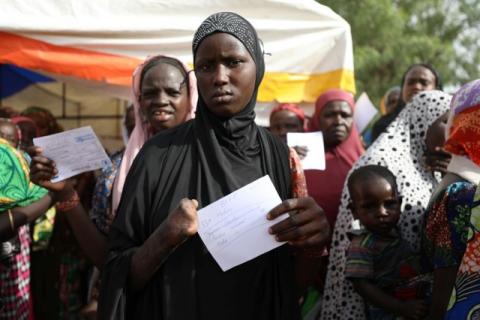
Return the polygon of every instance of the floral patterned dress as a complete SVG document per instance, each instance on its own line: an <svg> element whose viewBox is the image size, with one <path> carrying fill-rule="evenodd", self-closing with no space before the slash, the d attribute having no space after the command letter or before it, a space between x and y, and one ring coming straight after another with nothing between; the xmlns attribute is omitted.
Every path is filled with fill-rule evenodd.
<svg viewBox="0 0 480 320"><path fill-rule="evenodd" d="M478 319L480 316L480 188L477 187L473 202L471 206L471 212L467 232L467 244L465 252L461 261L454 288L452 292L445 319Z"/></svg>
<svg viewBox="0 0 480 320"><path fill-rule="evenodd" d="M425 232L423 233L422 248L426 261L427 267L433 271L435 269L455 266L459 265L466 248L470 214L476 187L473 183L467 182L457 182L448 186L444 192L437 197L426 214L425 219Z"/></svg>

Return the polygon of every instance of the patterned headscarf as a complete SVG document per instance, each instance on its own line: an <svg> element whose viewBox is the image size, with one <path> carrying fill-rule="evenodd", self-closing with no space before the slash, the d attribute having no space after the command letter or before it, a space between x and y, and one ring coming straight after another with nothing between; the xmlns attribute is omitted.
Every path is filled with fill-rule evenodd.
<svg viewBox="0 0 480 320"><path fill-rule="evenodd" d="M196 62L197 51L206 38L217 33L225 33L235 37L247 49L255 64L255 89L248 102L241 111L230 117L226 118L218 117L209 110L200 92L196 116L196 122L201 123L197 128L204 127L197 134L203 145L213 149L207 152L218 154L217 160L211 157L210 161L222 168L226 159L220 159L224 155L223 147L227 148L229 153L234 154L239 162L243 164L251 163L251 157L258 154L261 148L257 138L258 131L255 122L255 108L259 86L263 78L265 69L264 54L261 43L255 29L250 22L236 13L226 12L214 13L202 22L195 34L192 46L194 59ZM227 175L226 179L231 179L234 175Z"/></svg>
<svg viewBox="0 0 480 320"><path fill-rule="evenodd" d="M375 141L353 167L350 173L359 167L371 164L386 166L396 176L399 191L403 198L402 207L402 212L398 225L402 238L409 242L414 250L418 250L420 243L421 228L424 212L430 199L431 193L437 182L433 174L425 169L421 160L426 149L425 136L429 127L436 119L447 111L451 100L451 96L440 91L425 91L416 95L392 123L388 126L387 131ZM333 233L332 246L329 257L329 263L322 308L322 319L365 319L363 300L354 290L351 283L345 277L346 252L350 244L347 234L353 230L355 226L353 217L348 207L350 197L348 187L344 186L336 224Z"/></svg>
<svg viewBox="0 0 480 320"><path fill-rule="evenodd" d="M262 81L265 69L262 46L254 28L246 19L235 13L231 12L220 12L210 16L205 20L204 20L195 33L192 46L194 57L200 44L204 38L215 33L227 33L239 39L249 52L255 61L257 71L256 86L258 86Z"/></svg>
<svg viewBox="0 0 480 320"><path fill-rule="evenodd" d="M221 12L210 16L205 20L203 22L195 33L192 45L193 52L197 51L199 45L204 38L216 32L221 32L231 34L240 40L245 46L253 58L255 55L255 46L256 48L255 39L257 38L253 28L245 19L236 13L228 12Z"/></svg>
<svg viewBox="0 0 480 320"><path fill-rule="evenodd" d="M456 155L467 157L480 167L480 78L462 86L457 92L452 99L450 115L448 123L447 138L445 145L445 149L449 152Z"/></svg>
<svg viewBox="0 0 480 320"><path fill-rule="evenodd" d="M30 181L28 164L20 152L10 145L8 141L0 138L0 212L19 206L21 207L26 206L38 200L47 194L47 190L34 184Z"/></svg>

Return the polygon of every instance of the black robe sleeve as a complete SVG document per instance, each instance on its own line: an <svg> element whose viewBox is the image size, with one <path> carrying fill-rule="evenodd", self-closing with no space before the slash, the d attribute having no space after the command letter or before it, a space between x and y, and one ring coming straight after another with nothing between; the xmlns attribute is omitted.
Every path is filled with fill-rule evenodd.
<svg viewBox="0 0 480 320"><path fill-rule="evenodd" d="M144 153L140 153L136 158L128 174L122 196L118 212L114 222L111 227L109 235L109 251L106 263L102 272L102 282L98 313L99 319L128 319L127 310L128 282L132 258L137 248L144 242L145 218L145 213L149 211L150 195L150 184L148 180L149 172L148 168L144 163Z"/></svg>

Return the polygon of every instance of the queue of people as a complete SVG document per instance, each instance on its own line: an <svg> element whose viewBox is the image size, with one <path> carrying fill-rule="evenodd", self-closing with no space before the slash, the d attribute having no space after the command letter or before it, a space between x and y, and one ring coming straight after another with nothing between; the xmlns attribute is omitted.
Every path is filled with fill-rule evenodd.
<svg viewBox="0 0 480 320"><path fill-rule="evenodd" d="M101 169L95 180L91 172L57 183L49 182L57 173L56 164L31 143L33 138L62 131L49 111L35 106L13 117L6 113L0 123L0 236L2 243L0 267L0 319L302 319L326 319L459 319L480 310L480 286L477 218L480 176L479 137L480 79L464 85L453 97L442 91L441 80L432 65L414 64L406 72L399 87L393 87L383 98L387 114L373 128L375 140L367 149L354 123L354 96L335 87L319 95L311 118L295 103L281 104L272 110L269 130L254 123L257 93L265 71L263 47L254 27L237 13L223 12L209 16L198 28L192 41L194 68L193 72L175 58L159 55L150 57L137 67L132 76L132 104L125 116L127 147L112 155L112 165ZM199 237L199 210L267 174L283 202L269 211L264 220L280 219L265 231L282 245L224 273ZM286 146L288 132L323 132L326 170L302 170L301 161L309 154L308 146ZM86 261L95 267L93 275Z"/></svg>

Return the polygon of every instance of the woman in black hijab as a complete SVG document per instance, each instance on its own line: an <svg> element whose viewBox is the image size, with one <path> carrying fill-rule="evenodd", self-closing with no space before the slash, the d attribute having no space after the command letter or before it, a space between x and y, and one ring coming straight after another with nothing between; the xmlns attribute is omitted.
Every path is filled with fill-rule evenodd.
<svg viewBox="0 0 480 320"><path fill-rule="evenodd" d="M194 61L200 95L195 119L177 127L160 133L145 144L131 168L126 181L116 219L111 228L109 241L110 253L103 274L99 311L99 319L289 319L300 319L294 275L295 247L320 251L328 237L328 224L321 208L310 198L293 199L288 147L256 124L254 108L258 89L264 73L263 54L256 32L249 22L235 13L216 13L206 19L196 32L193 42ZM197 210L266 174L270 176L283 202L269 213L269 220L291 211L288 217L271 228L271 233L280 241L288 241L290 245L282 246L225 272L221 270L203 244L197 233Z"/></svg>

